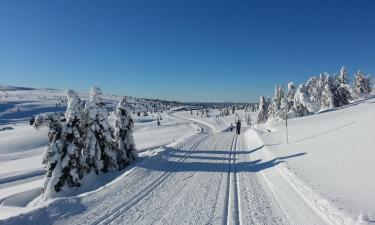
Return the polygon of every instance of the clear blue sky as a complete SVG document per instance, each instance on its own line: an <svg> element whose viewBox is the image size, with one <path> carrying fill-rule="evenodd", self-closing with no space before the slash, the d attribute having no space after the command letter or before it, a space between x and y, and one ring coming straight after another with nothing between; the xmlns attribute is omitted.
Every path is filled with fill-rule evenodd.
<svg viewBox="0 0 375 225"><path fill-rule="evenodd" d="M69 0L54 1L24 0L0 0L0 84L87 90L94 85L100 86L105 92L125 94L142 97L153 97L186 101L256 101L259 95L270 95L273 91L274 85L279 83L285 85L289 81L300 82L320 72L334 73L340 69L341 65L347 65L351 74L360 68L368 73L375 73L375 1L371 0L334 1L328 0L223 1L217 0L208 1L200 0L148 0L121 1Z"/></svg>

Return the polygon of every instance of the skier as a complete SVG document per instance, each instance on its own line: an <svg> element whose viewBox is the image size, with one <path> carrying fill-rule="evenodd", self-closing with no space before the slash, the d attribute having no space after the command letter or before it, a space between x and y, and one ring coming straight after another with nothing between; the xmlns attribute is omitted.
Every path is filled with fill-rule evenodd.
<svg viewBox="0 0 375 225"><path fill-rule="evenodd" d="M230 131L233 132L233 129L234 127L232 123L230 125Z"/></svg>
<svg viewBox="0 0 375 225"><path fill-rule="evenodd" d="M237 133L239 136L241 129L241 123L239 119L237 123L236 122Z"/></svg>

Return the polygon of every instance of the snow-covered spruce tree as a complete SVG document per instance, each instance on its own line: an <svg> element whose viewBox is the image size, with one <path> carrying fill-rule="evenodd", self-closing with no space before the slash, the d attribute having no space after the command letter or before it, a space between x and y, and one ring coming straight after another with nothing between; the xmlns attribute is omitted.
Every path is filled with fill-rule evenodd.
<svg viewBox="0 0 375 225"><path fill-rule="evenodd" d="M332 90L332 85L330 81L330 77L329 75L324 78L325 80L323 84L322 82L322 89L320 105L321 105L321 110L334 108L334 100Z"/></svg>
<svg viewBox="0 0 375 225"><path fill-rule="evenodd" d="M70 90L66 90L67 102L67 108L65 114L65 122L63 123L62 134L62 149L63 154L61 166L61 173L58 182L53 186L57 192L66 184L71 187L80 186L80 180L83 176L83 171L81 157L81 152L83 148L84 140L83 138L85 130L84 132L83 110L80 98L78 96L75 91Z"/></svg>
<svg viewBox="0 0 375 225"><path fill-rule="evenodd" d="M309 100L310 102L308 95L308 90L305 84L301 84L297 89L294 99L294 103L293 110L295 113L297 117L299 117L304 116L309 114L309 111L306 106L309 105Z"/></svg>
<svg viewBox="0 0 375 225"><path fill-rule="evenodd" d="M316 89L315 97L317 100L316 107L320 110L330 109L334 107L333 95L332 90L332 84L331 79L329 74L325 73L321 73L320 76L317 81L315 91ZM341 79L345 80L345 75L341 77L344 77L344 78ZM341 73L345 74L342 69Z"/></svg>
<svg viewBox="0 0 375 225"><path fill-rule="evenodd" d="M256 122L257 124L261 124L265 123L268 119L268 114L269 116L268 109L268 105L270 105L266 101L264 97L265 96L260 96L259 107L258 115L257 118Z"/></svg>
<svg viewBox="0 0 375 225"><path fill-rule="evenodd" d="M333 95L333 101L334 107L341 107L341 106L349 104L350 100L354 99L353 98L353 92L349 84L348 83L347 73L345 67L343 70L342 68L340 72L333 80L330 76L327 80L327 82L331 88L331 91Z"/></svg>
<svg viewBox="0 0 375 225"><path fill-rule="evenodd" d="M371 92L370 83L370 77L368 76L366 77L363 72L359 70L355 76L354 91L356 95L357 98L361 97L365 97Z"/></svg>
<svg viewBox="0 0 375 225"><path fill-rule="evenodd" d="M282 86L277 86L276 85L274 94L271 105L269 107L269 117L272 118L283 118L283 115L285 110L284 106L283 101L285 95L284 90Z"/></svg>
<svg viewBox="0 0 375 225"><path fill-rule="evenodd" d="M340 71L340 72L337 77L338 83L343 84L341 85L345 85L349 84L349 82L347 68L344 66L343 65Z"/></svg>
<svg viewBox="0 0 375 225"><path fill-rule="evenodd" d="M85 168L89 173L92 167L98 175L100 171L106 172L117 169L117 164L116 153L113 147L112 131L107 118L108 113L105 107L105 103L103 102L101 89L94 87L91 90L90 97L89 101L85 104L85 114L87 121L87 130L82 155Z"/></svg>
<svg viewBox="0 0 375 225"><path fill-rule="evenodd" d="M315 77L311 77L307 82L306 84L308 101L304 102L306 103L305 106L308 110L311 113L315 113L319 111L321 108L321 104L320 106L321 100L321 96L323 85L321 81L325 75L323 74L321 74L319 78Z"/></svg>
<svg viewBox="0 0 375 225"><path fill-rule="evenodd" d="M54 172L56 170L56 166L59 170L61 165L61 160L63 157L62 146L62 142L61 138L62 128L61 115L58 113L45 113L37 116L31 123L37 129L45 125L49 129L48 134L48 145L44 151L43 156L42 164L46 170L46 177L42 188L43 192L45 192L49 183L52 178L53 174L57 175L62 171Z"/></svg>
<svg viewBox="0 0 375 225"><path fill-rule="evenodd" d="M289 82L288 84L287 97L287 104L288 104L287 106L289 110L289 111L293 108L294 102L294 97L296 92L296 88L293 82Z"/></svg>
<svg viewBox="0 0 375 225"><path fill-rule="evenodd" d="M115 129L115 142L117 149L117 160L119 167L119 169L123 169L128 163L133 161L138 158L138 153L135 147L135 145L132 132L133 132L134 123L129 112L127 108L128 106L126 99L122 99L119 103L116 110Z"/></svg>

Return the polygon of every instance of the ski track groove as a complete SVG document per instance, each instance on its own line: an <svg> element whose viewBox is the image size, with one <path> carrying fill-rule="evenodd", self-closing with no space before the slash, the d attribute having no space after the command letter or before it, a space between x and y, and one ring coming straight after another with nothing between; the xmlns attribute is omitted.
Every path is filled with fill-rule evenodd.
<svg viewBox="0 0 375 225"><path fill-rule="evenodd" d="M165 172L157 178L152 181L148 185L137 192L132 199L124 204L117 207L111 210L111 213L108 214L102 217L101 217L91 224L95 225L104 224L109 224L122 214L129 210L132 207L142 200L145 197L153 190L155 189L169 177L173 172L175 170L179 167L179 163L185 161L189 155L191 155L194 150L196 150L199 145L211 135L205 135L205 136L195 143L191 148L191 152L186 153L183 158L180 159L176 161L174 166L168 171Z"/></svg>
<svg viewBox="0 0 375 225"><path fill-rule="evenodd" d="M236 152L238 139L238 135L236 133L233 138L230 150L228 163L227 182L226 196L224 206L225 206L224 213L223 224L227 225L236 224L241 224L240 208L239 203L240 195L239 197L238 184L237 170L236 161Z"/></svg>
<svg viewBox="0 0 375 225"><path fill-rule="evenodd" d="M162 183L168 185L165 187L158 186L160 187L152 192L156 196L154 197L150 194L141 201L145 204L138 204L136 207L132 208L130 213L136 214L140 212L146 212L149 210L148 206L150 201L154 201L154 198L159 197L162 204L155 210L154 210L145 217L139 218L135 218L127 213L123 214L111 223L114 224L119 224L123 223L130 224L206 224L213 224L209 222L201 222L205 220L211 221L212 217L211 215L214 208L209 207L201 208L203 206L208 203L212 203L212 193L218 193L212 190L212 185L208 185L218 177L218 174L211 174L213 175L205 178L205 172L191 170L179 174L183 174L181 178L176 172L176 178L173 183ZM223 145L217 143L222 142L222 138L217 138L217 136L209 136L214 140L210 141L206 140L205 142L199 145L200 148L208 151L215 150ZM185 183L184 173L189 177L193 177L193 179ZM194 217L190 217L185 213L194 211ZM201 211L196 211L197 208L206 209ZM189 159L193 162L196 161L193 157ZM165 190L164 188L169 188L173 190ZM186 210L180 211L181 207ZM172 177L168 180L172 181ZM223 173L220 173L220 178Z"/></svg>
<svg viewBox="0 0 375 225"><path fill-rule="evenodd" d="M118 202L117 206L96 217L87 217L88 220L79 220L83 224L186 224L222 224L227 225L238 224L267 225L312 224L319 225L326 224L318 218L315 212L309 207L308 202L302 201L281 175L277 165L268 164L269 160L261 149L261 143L255 138L245 139L245 135L238 135L229 133L219 132L219 133L198 135L179 144L174 148L178 150L182 148L185 150L176 156L182 157L175 160L159 174L151 176L152 182L144 182L140 190L123 202ZM146 214L152 201L159 201L150 213ZM215 158L215 154L219 154L221 163L214 163L210 157ZM211 169L201 168L204 163L208 163L207 166L216 166ZM131 174L141 173L144 171L135 171ZM161 151L161 155L170 156ZM156 171L148 169L151 174ZM148 163L147 158L142 164ZM88 222L92 218L94 222ZM199 154L203 154L200 159ZM220 154L225 154L223 158Z"/></svg>
<svg viewBox="0 0 375 225"><path fill-rule="evenodd" d="M247 211L245 207L244 209L250 214L247 218L248 220L247 224L266 224L270 225L279 224L290 224L286 216L287 215L283 210L278 201L274 198L273 194L269 191L267 186L264 182L264 177L259 173L252 173L243 174L242 178L243 180L243 184L242 189L245 194L244 199L246 199L247 207ZM249 154L242 160L245 162L252 162L252 158ZM252 149L255 149L254 146L252 146ZM253 166L258 166L256 165L250 165Z"/></svg>

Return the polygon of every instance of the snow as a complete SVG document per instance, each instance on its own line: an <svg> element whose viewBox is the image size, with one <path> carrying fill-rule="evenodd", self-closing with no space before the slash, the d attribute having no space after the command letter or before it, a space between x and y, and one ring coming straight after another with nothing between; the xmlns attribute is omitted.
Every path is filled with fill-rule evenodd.
<svg viewBox="0 0 375 225"><path fill-rule="evenodd" d="M64 97L64 91L55 90L29 89L24 90L15 87L7 90L7 100L1 99L0 104L0 128L7 128L0 130L0 219L2 219L31 209L30 206L26 207L40 192L45 172L42 166L42 154L48 142L47 137L48 128L41 128L37 130L29 125L28 122L31 117L41 112L52 112L65 110L65 106L61 107L55 107L56 102ZM148 116L139 116L133 115L135 118L135 142L139 151L143 151L145 155L149 154L149 151L154 149L188 137L198 132L198 127L193 123L169 116L165 112L160 114L163 118L161 127L156 126L155 113ZM80 192L76 192L76 194L95 189L120 175L116 174L103 179L103 183L95 184L90 187L83 187ZM117 97L105 96L108 101L117 101ZM22 196L23 202L17 204L13 203ZM84 93L79 93L86 99L88 99L88 95ZM22 113L16 111L17 107L21 109ZM4 94L0 93L0 98Z"/></svg>
<svg viewBox="0 0 375 225"><path fill-rule="evenodd" d="M258 114L239 110L229 116L219 117L220 111L211 108L208 116L197 115L197 111L165 112L139 116L132 114L135 123L134 138L140 159L122 171L104 174L99 181L94 179L69 193L41 204L30 204L39 194L43 181L42 152L47 144L47 129L35 130L26 123L26 117L34 115L33 104L38 104L39 109L57 111L53 106L64 92L56 90L21 90L16 88L8 90L9 100L1 103L0 112L1 127L13 127L0 132L0 224L310 224L375 224L375 181L373 177L375 154L373 150L375 143L372 130L375 125L375 99L366 99L341 108L323 111L315 115L290 119L288 123L289 142L285 143L284 121L273 120L253 128L246 126L245 116L249 114L254 122ZM239 137L228 130L230 124L234 124L240 118L244 129ZM107 101L119 101L117 97L106 96ZM25 114L16 114L20 104ZM135 105L138 110L146 109L145 105ZM159 127L156 120L159 116L163 118ZM108 122L114 123L113 113ZM88 95L83 94L83 99L88 99ZM97 176L93 173L87 176Z"/></svg>
<svg viewBox="0 0 375 225"><path fill-rule="evenodd" d="M375 100L371 99L366 101L353 104L342 109L305 117L293 119L288 121L289 140L289 144L285 144L285 133L284 122L269 123L258 128L261 140L275 157L290 154L304 153L304 157L292 158L288 159L285 164L289 171L304 182L316 193L321 197L325 199L336 208L353 218L357 218L360 213L368 213L373 219L375 216L375 183L371 171L375 171L375 152L372 150L375 143L372 130L375 126L375 122L373 118L375 114ZM272 132L264 131L267 129L272 130Z"/></svg>

